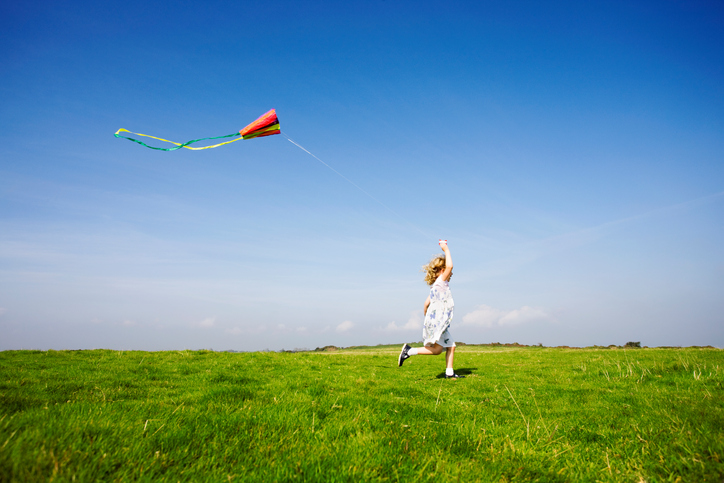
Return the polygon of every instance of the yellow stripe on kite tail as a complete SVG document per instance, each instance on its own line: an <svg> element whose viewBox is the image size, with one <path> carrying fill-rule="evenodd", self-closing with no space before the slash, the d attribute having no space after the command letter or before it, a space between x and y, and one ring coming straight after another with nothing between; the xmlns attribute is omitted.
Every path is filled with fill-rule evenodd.
<svg viewBox="0 0 724 483"><path fill-rule="evenodd" d="M213 148L228 144L243 139L238 132L231 134L222 136L202 138L193 140L183 143L179 143L161 138L134 132L124 129L119 129L114 135L115 137L122 138L132 141L154 150L171 151L183 148L194 150L200 150ZM175 145L175 147L169 148L164 148L151 146L139 140L121 135L120 132L126 132L138 136L146 137L164 142L170 143ZM190 144L205 140L221 139L231 137L236 137L238 138L229 141L223 142L213 145L201 147L191 147Z"/></svg>
<svg viewBox="0 0 724 483"><path fill-rule="evenodd" d="M213 145L202 147L195 147L183 146L184 148L192 150L200 150L214 148L224 145L232 143L244 139L241 137L237 137L239 138ZM238 136L238 133L234 134Z"/></svg>

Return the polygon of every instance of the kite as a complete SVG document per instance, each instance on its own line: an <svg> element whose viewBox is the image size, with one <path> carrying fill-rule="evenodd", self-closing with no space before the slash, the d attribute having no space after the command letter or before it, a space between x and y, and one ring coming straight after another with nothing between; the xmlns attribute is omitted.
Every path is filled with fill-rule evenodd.
<svg viewBox="0 0 724 483"><path fill-rule="evenodd" d="M183 148L194 150L200 150L213 148L228 144L243 139L249 139L268 136L280 133L280 125L274 108L238 132L222 136L202 138L180 143L145 134L135 133L125 129L120 129L115 133L115 137L129 140L135 142L151 149L166 151L172 151ZM173 144L176 147L165 148L150 146L139 140L121 135L120 132L126 132L137 136L141 136ZM192 147L188 145L201 141L229 138L233 137L237 138L231 140L208 146L198 147Z"/></svg>

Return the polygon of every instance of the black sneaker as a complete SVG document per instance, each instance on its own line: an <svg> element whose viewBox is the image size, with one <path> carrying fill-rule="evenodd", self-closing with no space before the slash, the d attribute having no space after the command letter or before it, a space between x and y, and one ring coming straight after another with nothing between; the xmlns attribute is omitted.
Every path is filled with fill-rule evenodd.
<svg viewBox="0 0 724 483"><path fill-rule="evenodd" d="M454 375L446 375L445 378L449 379L453 379L464 378L464 376L459 375L455 373L452 374Z"/></svg>
<svg viewBox="0 0 724 483"><path fill-rule="evenodd" d="M405 360L411 356L408 355L408 351L412 348L408 344L404 344L398 359L398 367L401 367L404 361Z"/></svg>

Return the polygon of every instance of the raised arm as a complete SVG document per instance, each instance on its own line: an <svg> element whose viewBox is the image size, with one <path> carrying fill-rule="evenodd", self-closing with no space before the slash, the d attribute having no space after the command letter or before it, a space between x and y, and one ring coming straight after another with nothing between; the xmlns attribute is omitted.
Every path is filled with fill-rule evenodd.
<svg viewBox="0 0 724 483"><path fill-rule="evenodd" d="M449 281L453 268L453 264L450 251L447 245L447 241L441 241L439 244L445 254L446 258L445 267L441 275L444 281Z"/></svg>

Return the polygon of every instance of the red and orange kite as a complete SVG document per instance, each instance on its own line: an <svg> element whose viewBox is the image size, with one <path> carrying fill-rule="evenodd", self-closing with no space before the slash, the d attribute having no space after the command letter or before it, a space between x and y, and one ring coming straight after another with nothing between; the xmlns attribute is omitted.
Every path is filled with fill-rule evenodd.
<svg viewBox="0 0 724 483"><path fill-rule="evenodd" d="M183 148L194 150L200 150L213 148L234 142L243 139L268 136L280 133L280 125L274 108L238 132L223 136L202 138L193 140L183 143L179 143L163 139L158 137L132 132L125 129L120 129L115 133L115 137L127 139L152 149L166 151L171 151ZM121 132L126 132L138 136L142 136L169 143L176 145L170 148L165 148L150 146L139 140L120 135ZM236 137L236 139L219 143L214 145L199 147L191 147L188 145L201 141L227 138Z"/></svg>

